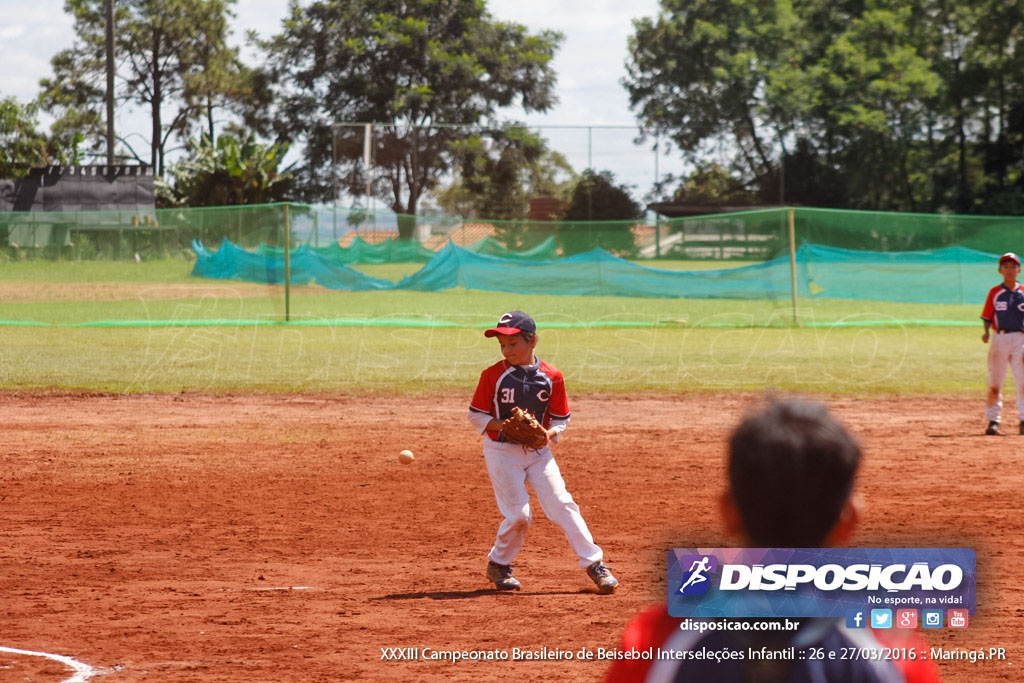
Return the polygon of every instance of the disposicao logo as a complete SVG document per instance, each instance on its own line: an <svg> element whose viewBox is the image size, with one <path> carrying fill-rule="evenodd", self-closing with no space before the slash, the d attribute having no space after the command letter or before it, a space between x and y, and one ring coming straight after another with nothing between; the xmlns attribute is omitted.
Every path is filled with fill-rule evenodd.
<svg viewBox="0 0 1024 683"><path fill-rule="evenodd" d="M681 566L688 566L678 593L682 595L700 595L705 594L711 585L710 575L716 573L718 566L718 558L713 555L694 555L680 557Z"/></svg>
<svg viewBox="0 0 1024 683"><path fill-rule="evenodd" d="M915 610L940 606L961 609L972 615L975 605L975 555L973 550L962 548L726 548L698 549L688 548L669 551L667 573L668 608L671 615L681 617L847 617L856 611L881 614L896 607Z"/></svg>

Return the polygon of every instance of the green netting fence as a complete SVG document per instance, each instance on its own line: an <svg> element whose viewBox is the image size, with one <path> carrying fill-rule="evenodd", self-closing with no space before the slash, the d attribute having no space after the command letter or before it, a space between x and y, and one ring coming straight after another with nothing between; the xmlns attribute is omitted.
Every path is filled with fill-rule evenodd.
<svg viewBox="0 0 1024 683"><path fill-rule="evenodd" d="M788 208L784 208L670 219L589 222L461 219L452 217L400 216L390 212L353 211L330 206L289 203L253 206L113 211L0 212L0 259L135 260L171 257L192 258L193 240L215 249L225 238L244 249L283 247L287 231L293 249L303 245L327 253L343 263L425 262L449 242L476 252L520 260L547 260L600 248L620 257L631 259L679 259L767 261L788 252ZM1024 217L915 214L800 208L794 210L795 243L877 252L919 251L955 246L991 253L1024 248Z"/></svg>
<svg viewBox="0 0 1024 683"><path fill-rule="evenodd" d="M483 255L449 243L418 271L394 283L362 273L303 246L296 250L287 265L283 256L248 252L225 240L215 252L196 242L197 261L192 274L204 278L229 279L272 284L320 285L329 289L354 291L391 290L442 291L457 288L539 295L554 294L569 295L756 300L843 298L898 302L951 304L974 302L994 283L997 255L959 247L907 252L868 252L804 244L789 254L748 266L710 270L670 270L647 267L620 258L601 248L555 260L526 261Z"/></svg>
<svg viewBox="0 0 1024 683"><path fill-rule="evenodd" d="M416 241L400 241L390 237L379 243L370 243L357 235L346 248L335 242L323 247L310 246L304 243L293 250L293 254L301 254L308 250L338 264L367 264L428 262L436 253ZM276 247L261 243L255 248L255 253L261 255L283 257L285 247Z"/></svg>
<svg viewBox="0 0 1024 683"><path fill-rule="evenodd" d="M847 299L946 304L975 303L997 279L995 255L1007 251L1024 252L1024 216L956 216L847 211L806 208L759 210L668 220L598 222L462 221L450 218L417 217L414 221L388 213L349 212L329 206L277 204L256 206L156 210L147 212L44 212L0 214L0 261L45 260L145 261L167 257L191 260L196 277L285 285L283 318L289 318L289 285L308 284L347 291L439 291L458 287L514 293L791 301L795 312L799 299ZM357 269L365 264L409 263L408 275L397 283ZM722 266L708 270L658 268L663 259L716 261ZM413 231L400 240L399 225Z"/></svg>

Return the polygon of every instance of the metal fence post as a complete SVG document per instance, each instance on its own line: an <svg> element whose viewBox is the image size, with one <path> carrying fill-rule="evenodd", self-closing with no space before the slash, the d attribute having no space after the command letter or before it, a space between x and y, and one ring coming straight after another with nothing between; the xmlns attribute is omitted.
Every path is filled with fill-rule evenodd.
<svg viewBox="0 0 1024 683"><path fill-rule="evenodd" d="M793 324L799 326L798 311L798 293L796 263L795 226L795 211L794 207L789 207L788 212L788 230L790 253L790 264L792 288Z"/></svg>
<svg viewBox="0 0 1024 683"><path fill-rule="evenodd" d="M286 201L284 206L285 242L285 322L290 322L290 233L289 210L289 205Z"/></svg>

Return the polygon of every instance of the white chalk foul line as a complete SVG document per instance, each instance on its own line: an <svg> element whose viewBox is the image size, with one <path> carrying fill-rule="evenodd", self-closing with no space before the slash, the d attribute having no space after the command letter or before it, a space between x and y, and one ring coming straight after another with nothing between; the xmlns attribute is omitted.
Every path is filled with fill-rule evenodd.
<svg viewBox="0 0 1024 683"><path fill-rule="evenodd" d="M66 656L34 651L24 650L0 646L0 652L4 652L19 655L43 657L59 662L74 670L75 674L70 678L66 679L63 683L85 683L92 677L98 673L93 667Z"/></svg>

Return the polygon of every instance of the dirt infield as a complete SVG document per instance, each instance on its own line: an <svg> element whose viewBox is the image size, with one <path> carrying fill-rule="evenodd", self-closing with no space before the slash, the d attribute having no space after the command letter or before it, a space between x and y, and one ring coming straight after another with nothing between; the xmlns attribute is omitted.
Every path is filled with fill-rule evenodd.
<svg viewBox="0 0 1024 683"><path fill-rule="evenodd" d="M572 396L574 422L557 454L563 475L623 587L613 596L596 595L557 528L538 510L516 569L524 590L517 594L495 594L484 579L485 557L500 521L475 435L464 416L469 395L373 398L336 396L100 396L0 393L0 647L70 657L100 674L92 681L599 680L608 664L570 660L501 662L384 661L381 648L429 647L438 650L561 650L613 648L631 614L664 596L664 551L673 546L733 546L718 522L715 501L723 480L723 439L752 396L632 397L595 395ZM933 645L1007 648L1009 661L945 662L940 667L945 681L1020 680L1022 634L1024 436L982 437L981 400L931 399L830 400L833 410L863 438L868 456L858 486L867 504L856 544L866 546L967 546L978 551L978 610L967 630L925 632ZM74 674L64 663L0 649L0 681L61 681ZM397 453L407 447L417 454L414 464L398 465Z"/></svg>

